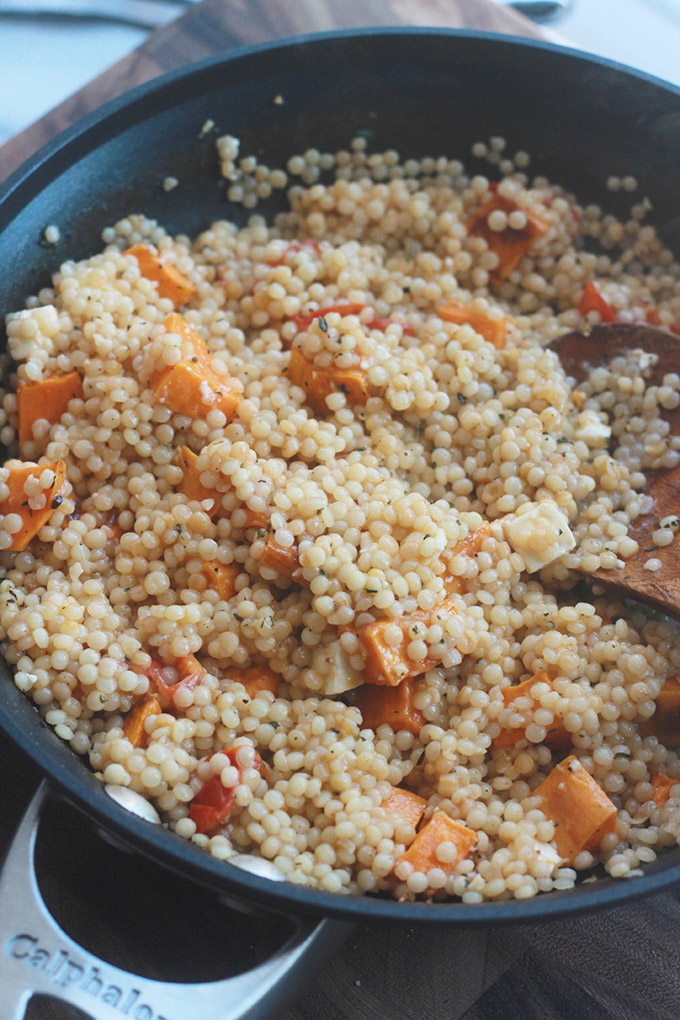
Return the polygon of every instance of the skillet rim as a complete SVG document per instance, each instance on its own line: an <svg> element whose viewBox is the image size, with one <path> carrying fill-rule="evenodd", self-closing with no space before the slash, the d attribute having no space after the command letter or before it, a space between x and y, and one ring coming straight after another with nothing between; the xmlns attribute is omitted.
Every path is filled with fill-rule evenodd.
<svg viewBox="0 0 680 1020"><path fill-rule="evenodd" d="M43 722L40 741L30 733L31 721L41 720L37 708L15 687L6 664L0 662L0 675L6 678L12 694L0 701L0 729L38 766L58 793L99 825L118 836L126 844L189 879L242 902L258 900L276 912L332 917L349 921L362 920L465 927L529 923L609 908L657 892L680 881L680 849L667 851L632 882L605 878L561 892L541 893L532 899L466 904L454 900L441 903L399 903L394 900L327 893L286 882L275 883L218 861L168 830L149 825L112 802L92 772ZM47 142L0 185L0 232L50 181L36 181L45 169L54 178L99 146L97 138L109 122L138 108L142 116L126 123L127 128L154 114L143 108L150 98L214 68L256 58L274 50L294 49L329 42L377 39L396 36L477 40L516 50L547 51L578 64L603 67L619 75L645 82L680 101L680 87L615 61L549 42L475 30L399 26L355 29L295 36L227 51L164 74L114 98Z"/></svg>

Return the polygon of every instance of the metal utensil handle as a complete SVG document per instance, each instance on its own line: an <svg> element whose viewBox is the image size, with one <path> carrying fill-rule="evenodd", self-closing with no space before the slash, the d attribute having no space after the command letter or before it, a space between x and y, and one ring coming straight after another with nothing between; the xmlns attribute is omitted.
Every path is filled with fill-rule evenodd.
<svg viewBox="0 0 680 1020"><path fill-rule="evenodd" d="M116 22L150 30L161 27L182 14L188 8L184 0L0 0L0 17L60 18Z"/></svg>
<svg viewBox="0 0 680 1020"><path fill-rule="evenodd" d="M568 13L572 5L573 0L500 0L501 5L511 7L528 18L540 21L545 21L560 17Z"/></svg>
<svg viewBox="0 0 680 1020"><path fill-rule="evenodd" d="M34 864L34 850L41 809L49 792L44 781L35 795L15 835L0 876L0 1000L2 1020L22 1020L28 1003L33 994L44 994L74 1005L96 1020L219 1020L263 1020L275 1005L277 1012L299 991L299 971L313 972L313 963L327 955L347 937L352 926L344 922L299 920L294 934L272 958L243 974L219 981L193 984L166 983L138 976L108 964L81 947L64 932L50 914L38 888Z"/></svg>

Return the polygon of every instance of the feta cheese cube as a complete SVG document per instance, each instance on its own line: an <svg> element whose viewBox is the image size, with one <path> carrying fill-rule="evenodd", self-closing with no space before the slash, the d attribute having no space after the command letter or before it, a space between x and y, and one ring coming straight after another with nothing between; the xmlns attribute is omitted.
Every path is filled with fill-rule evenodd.
<svg viewBox="0 0 680 1020"><path fill-rule="evenodd" d="M563 513L553 501L524 504L516 514L510 515L503 521L506 540L523 559L527 572L534 573L559 558L575 546L576 542Z"/></svg>
<svg viewBox="0 0 680 1020"><path fill-rule="evenodd" d="M17 313L10 313L7 318L9 322L21 322L27 320L31 320L35 321L37 327L37 331L45 337L52 338L59 332L59 314L57 308L53 305L35 306L30 309L24 309Z"/></svg>
<svg viewBox="0 0 680 1020"><path fill-rule="evenodd" d="M343 648L339 639L319 648L314 656L313 669L324 677L324 683L321 689L321 693L328 696L337 695L357 687L365 681L360 671L353 669L348 655Z"/></svg>
<svg viewBox="0 0 680 1020"><path fill-rule="evenodd" d="M38 365L44 364L48 357L54 353L54 339L59 332L59 312L54 305L45 305L8 314L6 320L9 352L15 361L35 360Z"/></svg>
<svg viewBox="0 0 680 1020"><path fill-rule="evenodd" d="M550 877L564 863L564 859L559 854L550 843L536 842L534 848L539 861L544 864L548 864L550 868Z"/></svg>
<svg viewBox="0 0 680 1020"><path fill-rule="evenodd" d="M578 415L574 435L575 440L584 442L591 448L603 448L607 446L611 438L611 429L608 423L607 415L593 410L585 410Z"/></svg>

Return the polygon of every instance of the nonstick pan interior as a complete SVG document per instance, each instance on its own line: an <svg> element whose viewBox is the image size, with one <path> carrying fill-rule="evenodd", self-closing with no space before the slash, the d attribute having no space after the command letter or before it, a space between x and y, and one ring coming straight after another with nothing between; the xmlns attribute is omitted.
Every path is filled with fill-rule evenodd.
<svg viewBox="0 0 680 1020"><path fill-rule="evenodd" d="M195 234L217 218L242 220L250 214L229 204L219 177L213 132L199 139L205 120L214 120L217 131L240 137L242 154L253 154L270 166L284 166L288 157L309 147L332 151L347 146L358 129L370 134L369 149L397 148L403 156L444 155L463 160L470 169L489 172L469 156L472 143L498 134L506 138L510 152L522 149L532 154L531 173L544 174L577 193L582 202L595 202L621 213L632 199L606 191L607 177L633 174L654 205L650 218L670 246L680 250L680 208L676 167L680 166L680 91L612 64L545 45L480 34L408 29L318 36L249 50L162 79L112 103L52 143L10 179L0 193L0 316L23 305L26 297L45 285L60 262L99 251L103 226L136 211L158 218L170 231ZM387 918L405 923L490 924L522 922L605 906L661 888L680 879L680 850L664 854L632 882L606 879L565 892L542 895L531 901L480 904L401 904L383 899L343 897L264 880L228 867L165 830L150 826L114 806L85 765L43 723L38 713L16 689L3 666L0 728L26 751L70 800L139 850L213 888L289 911L359 918ZM62 237L56 249L39 244L46 224L57 223ZM160 185L169 174L180 182L168 193ZM277 207L263 202L256 212L271 215Z"/></svg>

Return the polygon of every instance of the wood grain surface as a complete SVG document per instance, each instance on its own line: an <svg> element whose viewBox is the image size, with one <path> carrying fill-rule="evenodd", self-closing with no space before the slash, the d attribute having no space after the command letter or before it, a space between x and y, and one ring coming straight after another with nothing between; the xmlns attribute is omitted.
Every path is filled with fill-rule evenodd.
<svg viewBox="0 0 680 1020"><path fill-rule="evenodd" d="M652 537L665 517L678 514L680 502L680 466L669 470L647 470L646 494L653 500L652 511L636 519L627 534L639 544L639 552L627 561L624 569L600 570L586 577L599 581L619 597L639 599L672 616L680 617L680 549L675 541L667 547L656 547ZM660 387L666 374L680 374L680 338L663 330L646 325L629 323L613 323L594 326L587 335L575 331L553 340L548 346L557 353L564 368L578 383L582 382L593 368L629 351L640 350L655 357L656 363L649 376L649 383ZM662 411L662 417L668 422L671 435L680 435L680 407ZM658 559L663 566L657 571L647 570L645 565L651 559Z"/></svg>
<svg viewBox="0 0 680 1020"><path fill-rule="evenodd" d="M433 27L468 28L536 38L542 37L541 31L529 21L509 8L500 6L489 0L203 0L179 19L153 33L142 45L0 148L0 181L6 177L51 138L103 103L132 88L168 71L237 47L305 33L376 26L412 25Z"/></svg>
<svg viewBox="0 0 680 1020"><path fill-rule="evenodd" d="M294 1008L276 1015L276 1020L644 1020L677 1020L680 990L680 904L673 893L604 914L538 927L465 932L361 927L330 963L310 978ZM286 932L283 921L252 922L234 913L192 885L111 847L72 811L60 807L48 816L38 847L38 875L47 903L68 932L111 962L154 977L202 980L223 977L267 953ZM143 45L0 149L0 180L50 138L105 101L164 72L240 45L310 31L378 25L412 25L466 27L536 37L540 30L511 11L484 0L204 0L181 19L151 35ZM11 745L0 741L0 857L41 778L33 764ZM60 1003L35 998L28 1007L27 1020L82 1020L82 1014ZM6 1019L0 988L0 1020Z"/></svg>

